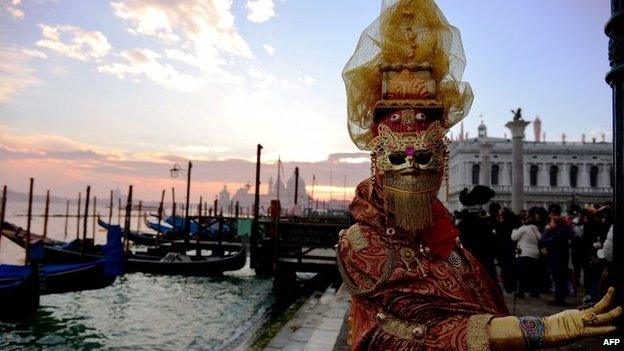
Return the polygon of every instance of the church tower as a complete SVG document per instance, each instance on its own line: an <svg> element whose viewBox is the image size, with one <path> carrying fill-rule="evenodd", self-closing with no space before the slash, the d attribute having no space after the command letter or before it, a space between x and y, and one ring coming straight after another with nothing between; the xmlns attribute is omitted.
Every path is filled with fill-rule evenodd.
<svg viewBox="0 0 624 351"><path fill-rule="evenodd" d="M535 142L541 142L542 131L541 130L541 125L542 123L539 117L540 116L536 116L533 122L534 137Z"/></svg>

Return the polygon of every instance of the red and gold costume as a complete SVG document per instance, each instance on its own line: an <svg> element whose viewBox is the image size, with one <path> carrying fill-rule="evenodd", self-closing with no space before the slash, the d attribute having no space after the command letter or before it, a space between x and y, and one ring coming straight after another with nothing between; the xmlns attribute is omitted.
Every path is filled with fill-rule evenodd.
<svg viewBox="0 0 624 351"><path fill-rule="evenodd" d="M499 317L509 315L499 288L493 284L485 271L471 254L455 242L458 233L448 212L439 201L433 205L433 226L416 237L392 225L384 213L382 199L372 177L358 185L356 196L351 208L351 212L358 224L345 231L340 239L338 259L344 281L353 296L351 310L351 337L353 348L359 350L418 350L423 348L427 350L467 350L468 339L474 346L487 341L485 326L493 316Z"/></svg>
<svg viewBox="0 0 624 351"><path fill-rule="evenodd" d="M614 329L609 324L622 313L619 307L607 312L613 296L612 290L600 303L588 310L569 310L546 318L509 316L500 289L474 257L462 247L452 218L437 197L443 181L448 179L448 130L466 116L473 100L469 84L461 81L465 62L459 31L448 23L433 0L384 0L380 17L363 32L355 52L342 72L347 89L349 133L358 148L371 152L372 176L358 185L350 210L357 224L341 232L337 253L337 259L344 283L352 295L349 340L354 350L517 350L561 345L585 336L607 333Z"/></svg>

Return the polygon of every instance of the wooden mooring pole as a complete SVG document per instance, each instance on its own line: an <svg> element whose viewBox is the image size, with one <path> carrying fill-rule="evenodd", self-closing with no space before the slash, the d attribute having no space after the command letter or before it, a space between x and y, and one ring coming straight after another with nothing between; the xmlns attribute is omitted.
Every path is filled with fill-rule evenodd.
<svg viewBox="0 0 624 351"><path fill-rule="evenodd" d="M69 210L70 200L67 200L66 203L66 210L64 228L64 238L67 238L68 233L69 215Z"/></svg>
<svg viewBox="0 0 624 351"><path fill-rule="evenodd" d="M96 215L97 209L96 211L97 205L97 198L98 197L94 196L93 205L92 218L93 216L92 225L92 229L93 243L95 244L96 231L97 213Z"/></svg>
<svg viewBox="0 0 624 351"><path fill-rule="evenodd" d="M255 269L257 269L257 253L256 249L258 244L258 234L259 229L258 225L259 215L260 189L260 180L261 158L262 145L258 143L257 148L256 170L255 179L255 190L253 210L253 218L251 231L250 236L250 266Z"/></svg>
<svg viewBox="0 0 624 351"><path fill-rule="evenodd" d="M132 197L133 187L131 184L129 187L129 191L127 199L124 227L124 246L126 254L129 254L130 249L129 240L128 235L129 237L130 225L131 221L132 203Z"/></svg>
<svg viewBox="0 0 624 351"><path fill-rule="evenodd" d="M6 206L7 187L5 184L3 187L2 198L0 206L0 244L2 239L5 216Z"/></svg>
<svg viewBox="0 0 624 351"><path fill-rule="evenodd" d="M122 201L121 197L118 197L117 217L118 221L117 224L121 226L122 208Z"/></svg>
<svg viewBox="0 0 624 351"><path fill-rule="evenodd" d="M48 189L46 192L46 197L44 215L43 235L43 239L47 237L48 226L49 212L50 192Z"/></svg>
<svg viewBox="0 0 624 351"><path fill-rule="evenodd" d="M175 188L172 187L171 189L172 193L172 216L174 219L175 221L176 213L176 209L175 192Z"/></svg>
<svg viewBox="0 0 624 351"><path fill-rule="evenodd" d="M112 189L110 192L109 210L108 224L112 224L113 208L113 197L114 195Z"/></svg>
<svg viewBox="0 0 624 351"><path fill-rule="evenodd" d="M91 187L87 185L87 188L85 200L85 210L84 214L83 231L83 235L81 249L81 259L85 258L84 257L85 248L86 244L88 223L89 213L89 207L90 195Z"/></svg>
<svg viewBox="0 0 624 351"><path fill-rule="evenodd" d="M137 224L137 233L138 235L141 229L141 224L142 206L142 201L139 201L138 209Z"/></svg>
<svg viewBox="0 0 624 351"><path fill-rule="evenodd" d="M26 236L24 244L25 256L25 264L27 265L30 263L29 258L30 257L29 253L31 233L32 208L33 192L34 179L30 177L29 194L28 202L27 223L27 229Z"/></svg>
<svg viewBox="0 0 624 351"><path fill-rule="evenodd" d="M80 238L80 220L81 212L80 214L81 204L81 194L79 191L78 198L77 208L76 225L76 239L79 240Z"/></svg>
<svg viewBox="0 0 624 351"><path fill-rule="evenodd" d="M158 210L158 228L156 238L156 247L160 249L160 237L161 233L160 228L164 211L164 204L165 190L162 190L161 199Z"/></svg>
<svg viewBox="0 0 624 351"><path fill-rule="evenodd" d="M201 218L202 211L202 207L203 199L201 196L200 199L198 206L198 230L196 234L196 255L197 257L201 257L200 236L200 234L202 230L202 216Z"/></svg>

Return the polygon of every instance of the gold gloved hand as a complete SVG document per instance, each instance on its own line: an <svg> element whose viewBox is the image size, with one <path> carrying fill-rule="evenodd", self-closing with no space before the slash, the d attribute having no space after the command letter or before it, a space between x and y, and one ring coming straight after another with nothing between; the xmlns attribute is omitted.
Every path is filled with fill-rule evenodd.
<svg viewBox="0 0 624 351"><path fill-rule="evenodd" d="M613 303L615 290L611 287L603 298L593 307L583 310L574 309L570 310L566 310L551 316L545 317L545 334L542 342L545 347L554 347L566 344L584 337L607 334L615 331L617 327L609 325L622 314L622 307L610 308Z"/></svg>
<svg viewBox="0 0 624 351"><path fill-rule="evenodd" d="M614 289L610 287L603 299L594 306L585 310L571 309L543 318L543 334L541 341L541 347L554 347L564 345L584 337L606 334L616 331L616 327L608 325L622 314L622 306L609 310L614 298ZM491 350L523 350L527 348L527 339L525 335L526 331L520 327L520 321L517 317L509 316L510 317L495 318L491 320L488 329Z"/></svg>

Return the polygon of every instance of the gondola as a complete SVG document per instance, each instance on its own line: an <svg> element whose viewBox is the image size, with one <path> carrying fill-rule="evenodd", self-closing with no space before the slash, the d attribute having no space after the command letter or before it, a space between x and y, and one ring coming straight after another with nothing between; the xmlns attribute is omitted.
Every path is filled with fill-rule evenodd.
<svg viewBox="0 0 624 351"><path fill-rule="evenodd" d="M145 220L145 224L150 228L154 230L169 228L169 232L160 231L162 233L157 239L157 234L143 233L132 231L128 231L128 240L138 245L151 246L157 246L170 247L173 245L182 245L184 241L183 235L169 227L161 225ZM210 238L200 237L199 243L195 237L191 237L188 246L190 250L196 249L199 244L199 249L204 249L208 250L217 249L228 251L235 251L241 247L241 243L240 238L235 238L231 240L222 240L220 241L215 238ZM106 229L113 226L98 218L98 223L102 228Z"/></svg>
<svg viewBox="0 0 624 351"><path fill-rule="evenodd" d="M23 266L17 265L0 265L0 321L7 322L15 322L27 320L35 313L39 305L39 296L104 288L112 284L119 275L123 274L123 252L121 244L121 231L118 227L109 229L107 244L102 247L104 257L83 262L73 263L44 263L45 249L43 237L33 243L29 248L30 265ZM7 237L18 238L15 234L20 232L19 228L5 223L3 234L8 233Z"/></svg>
<svg viewBox="0 0 624 351"><path fill-rule="evenodd" d="M140 272L169 275L208 276L217 275L223 272L239 270L246 265L246 251L243 245L226 248L225 244L222 248L224 255L203 256L197 257L178 252L180 247L169 247L167 254L161 251L157 254L143 253L126 253L124 267L126 272ZM82 240L75 240L69 243L60 244L44 245L46 263L65 263L89 261L103 258L102 247L86 243L82 250ZM9 228L4 230L4 235L15 243L23 246L23 239L19 232ZM31 242L37 242L39 236L31 234Z"/></svg>
<svg viewBox="0 0 624 351"><path fill-rule="evenodd" d="M156 245L156 235L154 234L143 233L130 230L127 234L129 240L139 245L152 246ZM109 230L107 229L115 225L113 225L105 222L98 217L98 225L103 228ZM171 239L164 237L159 238L160 242L170 242Z"/></svg>
<svg viewBox="0 0 624 351"><path fill-rule="evenodd" d="M47 258L50 247L62 247L58 241L49 241L35 234L31 234L31 244L29 248L29 255L31 260L37 266L40 294L44 295L104 288L112 284L124 271L124 255L121 240L121 229L117 226L110 228L107 235L107 244L99 248L101 255L97 257L91 257L79 262L74 261L60 262ZM2 234L19 245L23 246L24 242L22 229L6 222Z"/></svg>

